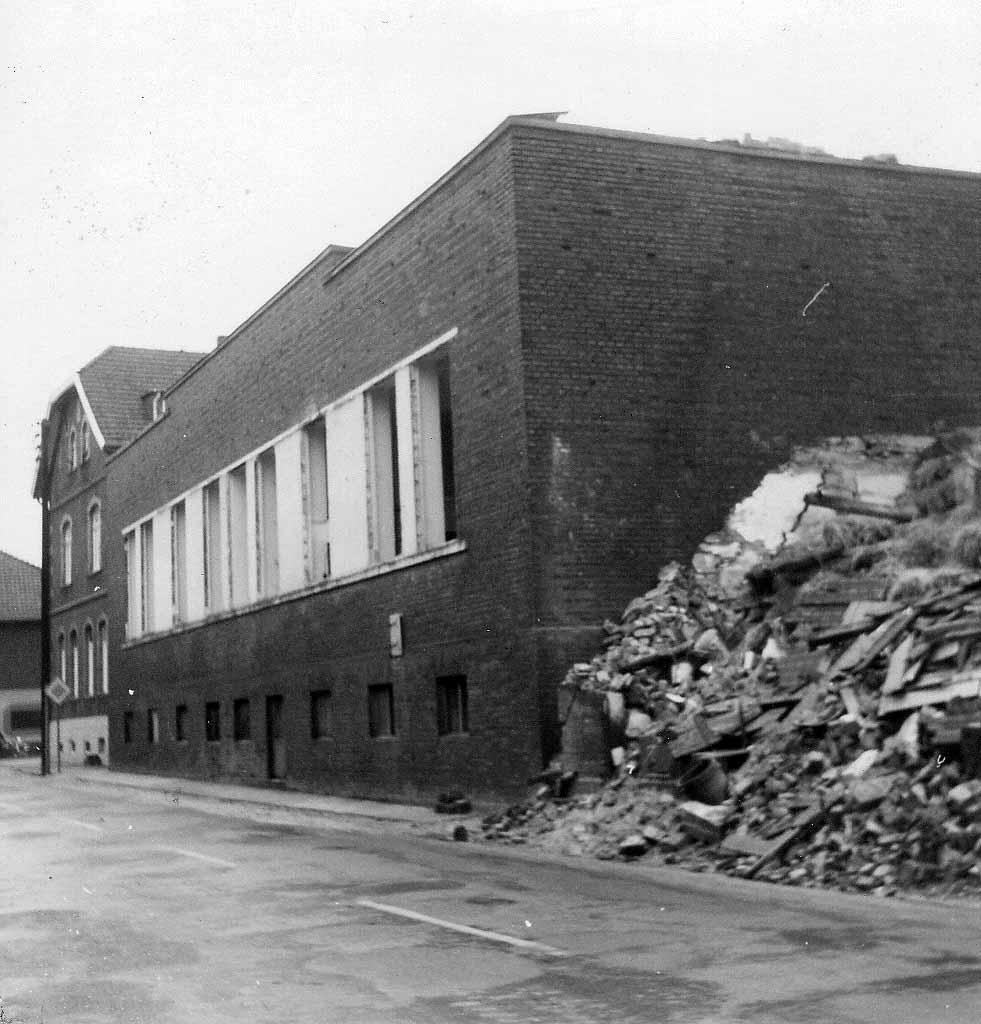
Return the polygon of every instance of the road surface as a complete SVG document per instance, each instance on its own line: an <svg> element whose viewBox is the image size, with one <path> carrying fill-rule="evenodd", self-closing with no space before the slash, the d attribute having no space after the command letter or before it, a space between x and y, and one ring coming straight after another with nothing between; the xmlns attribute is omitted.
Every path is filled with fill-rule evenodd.
<svg viewBox="0 0 981 1024"><path fill-rule="evenodd" d="M791 889L636 865L536 858L529 852L427 838L412 826L233 805L1 769L0 785L0 1020L17 1024L249 1024L256 1022L374 1024L591 1024L602 1023L808 1024L971 1022L981 1020L981 909L977 904L899 901Z"/></svg>

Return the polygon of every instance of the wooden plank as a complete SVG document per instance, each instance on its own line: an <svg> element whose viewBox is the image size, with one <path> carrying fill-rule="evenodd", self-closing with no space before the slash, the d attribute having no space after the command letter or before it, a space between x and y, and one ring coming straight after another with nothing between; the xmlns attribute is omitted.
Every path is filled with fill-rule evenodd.
<svg viewBox="0 0 981 1024"><path fill-rule="evenodd" d="M901 611L904 607L902 603L893 601L867 600L853 600L848 606L842 618L842 626L860 622L867 619L880 620Z"/></svg>
<svg viewBox="0 0 981 1024"><path fill-rule="evenodd" d="M859 672L870 666L881 653L896 639L909 628L919 613L918 609L910 607L886 622L873 636L872 642L860 661L854 667L854 671Z"/></svg>
<svg viewBox="0 0 981 1024"><path fill-rule="evenodd" d="M918 633L928 641L946 641L981 636L981 618L962 618L957 620L926 625L919 628Z"/></svg>
<svg viewBox="0 0 981 1024"><path fill-rule="evenodd" d="M914 638L911 633L898 645L891 655L886 678L881 691L884 696L902 690L905 685L904 681L907 670L909 659L914 643Z"/></svg>
<svg viewBox="0 0 981 1024"><path fill-rule="evenodd" d="M844 495L826 494L819 492L813 492L805 495L804 500L805 504L826 508L845 514L854 514L885 519L898 523L908 523L913 519L912 513L887 506L867 502Z"/></svg>
<svg viewBox="0 0 981 1024"><path fill-rule="evenodd" d="M897 694L881 696L879 704L879 716L935 704L946 703L958 697L981 697L981 673L977 672L962 673L960 679L955 675L948 676L946 684L908 689Z"/></svg>

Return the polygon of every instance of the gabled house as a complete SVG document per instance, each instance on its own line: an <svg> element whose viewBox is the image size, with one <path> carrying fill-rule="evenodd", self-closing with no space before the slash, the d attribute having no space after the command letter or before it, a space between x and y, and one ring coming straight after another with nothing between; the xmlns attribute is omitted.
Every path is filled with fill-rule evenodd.
<svg viewBox="0 0 981 1024"><path fill-rule="evenodd" d="M108 761L107 710L111 679L111 644L119 623L113 621L108 591L124 577L119 546L109 543L105 530L106 510L112 495L106 468L107 458L164 412L164 394L202 355L198 353L109 346L78 372L52 398L47 408L33 494L45 505L50 573L50 621L48 633L51 675L62 678L72 693L59 710L63 764L83 763L89 755Z"/></svg>
<svg viewBox="0 0 981 1024"><path fill-rule="evenodd" d="M109 734L117 767L201 777L280 782L339 793L420 798L457 788L475 795L518 791L557 749L557 687L570 663L596 647L600 623L652 584L665 560L689 557L697 544L791 447L835 433L923 431L932 422L970 423L978 420L981 366L977 360L981 178L975 175L606 130L520 116L510 118L399 214L353 251L329 247L191 369L167 395L168 412L112 456L108 538L129 581L110 595L114 684L109 690Z"/></svg>
<svg viewBox="0 0 981 1024"><path fill-rule="evenodd" d="M41 569L0 550L0 755L13 752L20 746L38 744L41 738L40 667L41 643Z"/></svg>

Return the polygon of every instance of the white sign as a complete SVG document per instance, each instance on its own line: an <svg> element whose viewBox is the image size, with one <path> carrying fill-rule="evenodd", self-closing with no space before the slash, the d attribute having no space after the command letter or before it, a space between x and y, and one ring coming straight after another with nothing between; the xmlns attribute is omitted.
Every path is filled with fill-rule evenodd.
<svg viewBox="0 0 981 1024"><path fill-rule="evenodd" d="M51 701L60 706L72 691L70 689L60 677L54 676L44 691Z"/></svg>

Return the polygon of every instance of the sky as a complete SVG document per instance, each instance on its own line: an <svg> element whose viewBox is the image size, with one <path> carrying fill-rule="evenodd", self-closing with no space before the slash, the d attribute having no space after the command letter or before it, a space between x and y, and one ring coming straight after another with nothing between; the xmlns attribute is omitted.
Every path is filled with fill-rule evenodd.
<svg viewBox="0 0 981 1024"><path fill-rule="evenodd" d="M356 245L370 236L511 114L564 110L566 122L694 138L786 137L846 158L893 152L905 163L981 172L981 15L977 0L847 0L649 0L645 3L591 3L587 0L402 0L264 0L260 3L140 0L4 0L0 5L0 339L5 357L0 386L0 550L40 563L40 510L31 493L40 419L70 376L110 344L209 351L330 243Z"/></svg>

